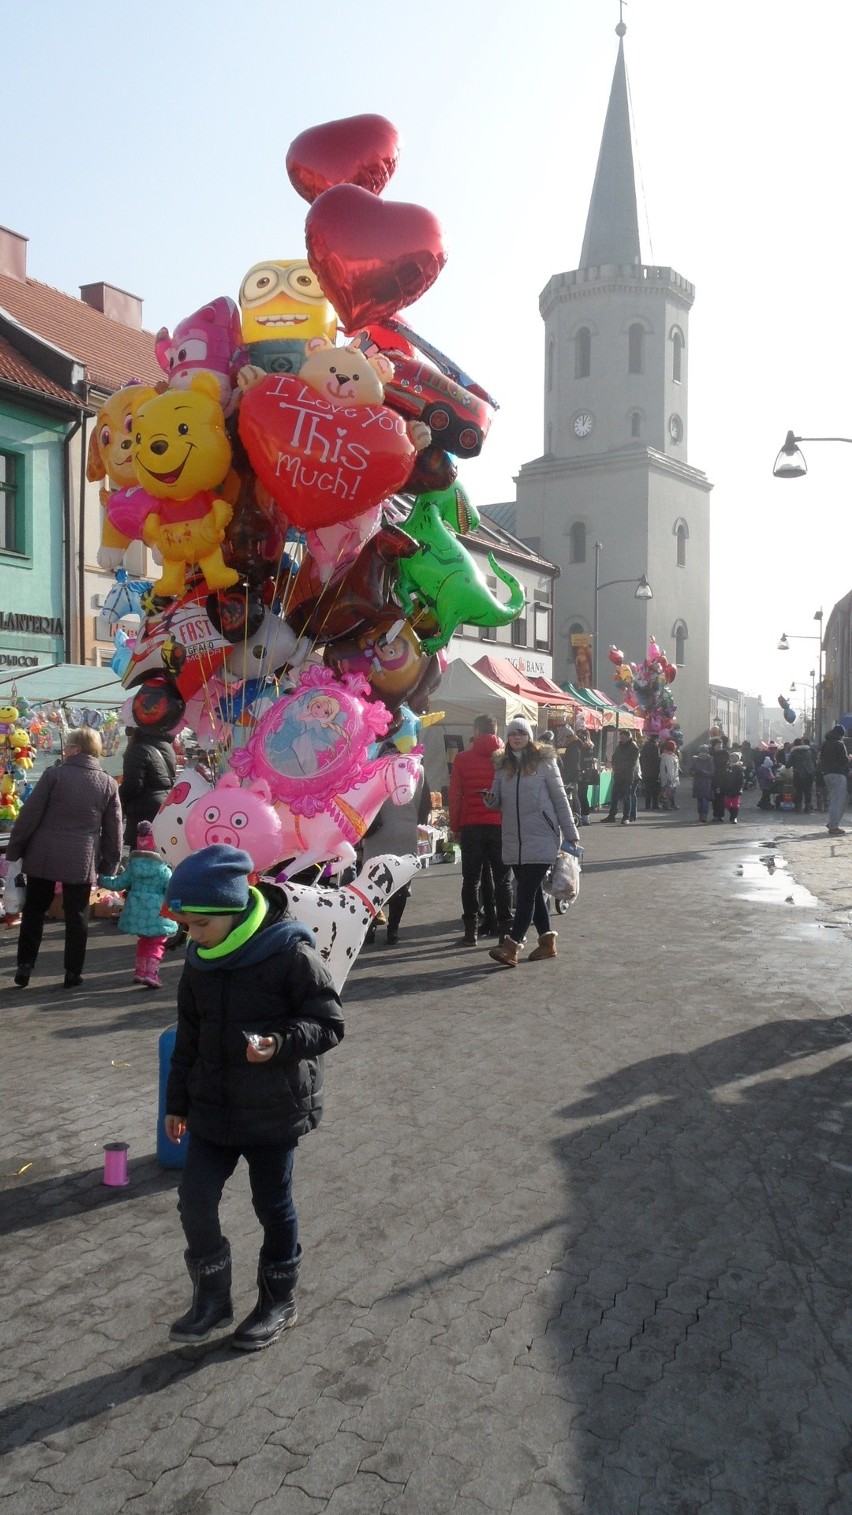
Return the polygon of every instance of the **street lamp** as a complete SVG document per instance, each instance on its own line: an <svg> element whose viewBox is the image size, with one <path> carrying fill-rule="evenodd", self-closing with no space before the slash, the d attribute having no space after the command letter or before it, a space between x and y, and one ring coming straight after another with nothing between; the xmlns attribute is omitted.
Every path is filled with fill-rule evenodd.
<svg viewBox="0 0 852 1515"><path fill-rule="evenodd" d="M773 476L780 479L796 479L807 475L807 465L798 445L802 442L840 442L852 444L852 438L838 437L806 437L796 436L792 431L788 431L785 441L776 458L773 468Z"/></svg>
<svg viewBox="0 0 852 1515"><path fill-rule="evenodd" d="M820 632L817 636L800 634L787 634L783 632L777 644L777 651L790 651L790 640L817 640L819 644L818 655L819 679L818 688L819 694L818 715L815 719L818 740L822 740L823 708L823 619L824 613L822 609L814 613L813 619L820 623Z"/></svg>
<svg viewBox="0 0 852 1515"><path fill-rule="evenodd" d="M617 584L635 584L634 599L647 601L653 598L653 591L644 572L640 577L617 579L600 583L599 576L600 555L604 546L599 542L595 542L593 626L592 669L592 688L598 689L598 596L602 590Z"/></svg>

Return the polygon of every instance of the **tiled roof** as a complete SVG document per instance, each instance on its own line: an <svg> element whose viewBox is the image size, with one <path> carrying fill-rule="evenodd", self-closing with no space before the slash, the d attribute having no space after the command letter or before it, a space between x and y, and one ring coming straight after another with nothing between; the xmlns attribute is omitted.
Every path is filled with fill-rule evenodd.
<svg viewBox="0 0 852 1515"><path fill-rule="evenodd" d="M134 378L153 384L164 376L154 355L154 337L152 333L132 329L94 309L79 299L30 279L23 280L0 274L0 305L23 326L85 364L88 384L112 391Z"/></svg>
<svg viewBox="0 0 852 1515"><path fill-rule="evenodd" d="M0 383L7 381L29 391L38 393L72 403L75 407L80 405L79 398L47 377L42 372L19 353L13 346L0 335Z"/></svg>

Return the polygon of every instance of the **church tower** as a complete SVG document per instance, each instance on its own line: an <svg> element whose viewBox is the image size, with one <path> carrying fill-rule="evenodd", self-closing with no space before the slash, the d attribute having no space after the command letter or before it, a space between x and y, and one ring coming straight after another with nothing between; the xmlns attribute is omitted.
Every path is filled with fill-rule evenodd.
<svg viewBox="0 0 852 1515"><path fill-rule="evenodd" d="M571 635L598 631L597 684L606 694L614 692L607 652L614 643L630 662L642 662L651 635L679 669L672 691L686 742L707 730L709 710L709 480L688 462L689 315L695 288L671 267L644 264L641 257L623 37L627 27L618 23L618 53L578 270L553 276L539 299L545 330L544 454L523 465L517 478L516 534L560 566L554 605L554 678L560 682L575 680ZM652 599L634 598L642 574L651 586Z"/></svg>

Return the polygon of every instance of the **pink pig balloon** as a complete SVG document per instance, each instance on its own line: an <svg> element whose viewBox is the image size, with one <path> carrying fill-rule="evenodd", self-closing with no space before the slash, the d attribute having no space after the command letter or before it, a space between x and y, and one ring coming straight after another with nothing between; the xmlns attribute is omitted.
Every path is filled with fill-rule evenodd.
<svg viewBox="0 0 852 1515"><path fill-rule="evenodd" d="M249 852L257 872L266 869L285 855L282 843L282 820L271 804L271 791L265 780L257 779L244 789L235 773L229 772L224 775L203 801L192 808L186 822L186 837L192 851L221 843Z"/></svg>

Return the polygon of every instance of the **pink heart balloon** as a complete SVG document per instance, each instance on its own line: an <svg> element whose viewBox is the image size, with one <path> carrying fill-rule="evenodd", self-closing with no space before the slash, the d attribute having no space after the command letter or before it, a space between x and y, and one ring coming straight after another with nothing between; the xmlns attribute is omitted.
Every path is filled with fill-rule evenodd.
<svg viewBox="0 0 852 1515"><path fill-rule="evenodd" d="M377 195L385 188L397 166L400 148L398 133L392 123L380 115L366 114L329 122L307 129L294 139L287 153L286 168L292 185L303 198L311 202L332 186L343 184L355 185Z"/></svg>
<svg viewBox="0 0 852 1515"><path fill-rule="evenodd" d="M305 227L308 260L347 331L383 319L417 300L431 287L447 260L441 225L431 212L414 204L381 201L363 189L347 184L328 189L315 201L307 215Z"/></svg>
<svg viewBox="0 0 852 1515"><path fill-rule="evenodd" d="M414 451L402 417L380 405L332 406L296 377L270 375L244 392L239 409L239 433L256 475L287 517L300 530L316 529L352 518L400 489L410 472Z"/></svg>

